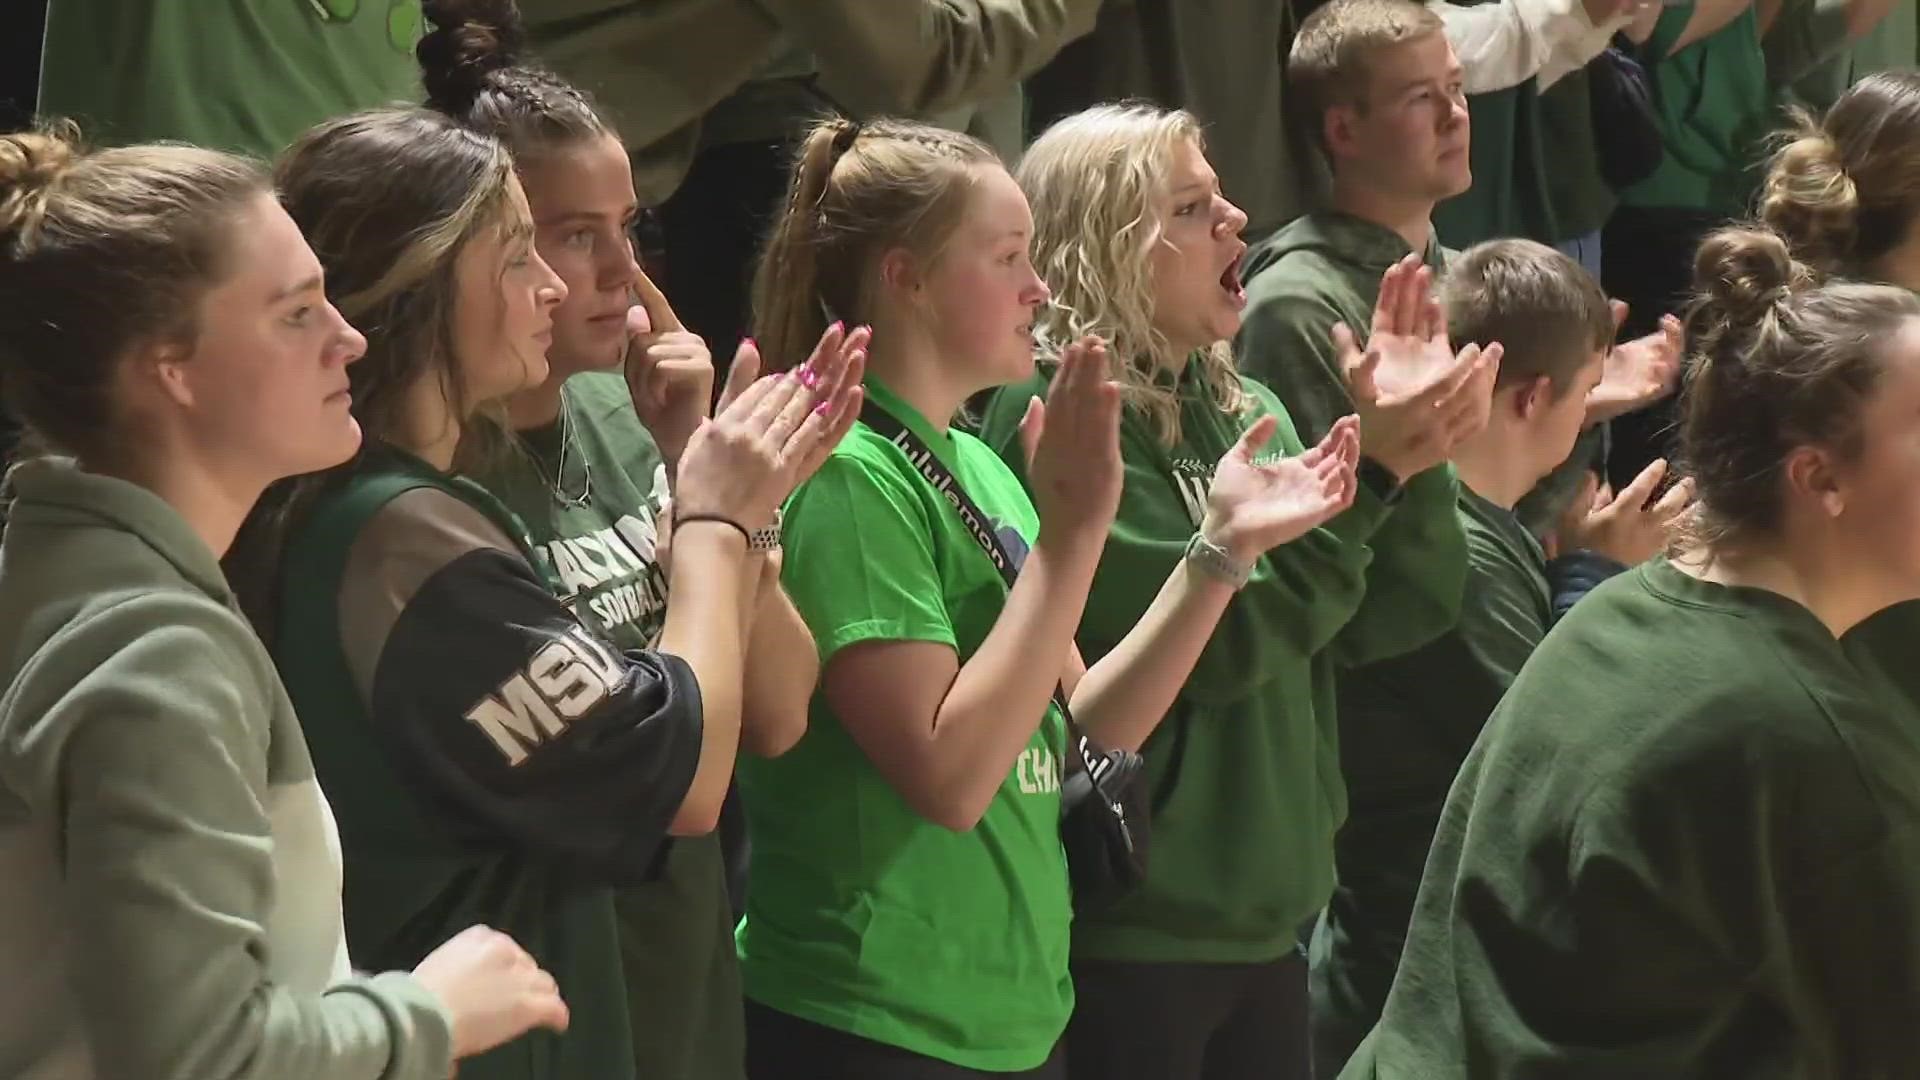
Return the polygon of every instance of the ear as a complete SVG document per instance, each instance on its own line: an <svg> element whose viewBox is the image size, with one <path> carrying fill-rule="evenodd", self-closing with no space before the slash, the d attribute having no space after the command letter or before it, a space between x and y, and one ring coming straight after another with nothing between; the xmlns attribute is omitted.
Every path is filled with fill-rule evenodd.
<svg viewBox="0 0 1920 1080"><path fill-rule="evenodd" d="M1847 487L1843 473L1829 451L1820 446L1799 446L1789 452L1783 464L1790 497L1808 502L1819 507L1821 514L1830 519L1839 517L1847 508Z"/></svg>
<svg viewBox="0 0 1920 1080"><path fill-rule="evenodd" d="M189 347L177 342L155 343L139 350L133 363L133 372L137 380L150 382L169 402L184 409L195 405Z"/></svg>
<svg viewBox="0 0 1920 1080"><path fill-rule="evenodd" d="M1323 143L1330 156L1336 160L1351 155L1355 149L1358 113L1353 105L1337 104L1328 107L1323 118Z"/></svg>
<svg viewBox="0 0 1920 1080"><path fill-rule="evenodd" d="M924 279L917 262L905 248L895 248L888 251L882 256L879 267L879 280L884 290L900 295L910 295L918 291L924 284Z"/></svg>
<svg viewBox="0 0 1920 1080"><path fill-rule="evenodd" d="M1514 415L1521 421L1532 421L1556 402L1551 378L1544 374L1522 383L1514 385L1511 389Z"/></svg>

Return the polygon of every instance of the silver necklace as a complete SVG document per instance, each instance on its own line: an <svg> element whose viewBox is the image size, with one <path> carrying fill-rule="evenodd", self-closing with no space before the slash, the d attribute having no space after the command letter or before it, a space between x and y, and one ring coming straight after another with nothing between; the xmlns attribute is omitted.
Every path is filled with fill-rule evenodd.
<svg viewBox="0 0 1920 1080"><path fill-rule="evenodd" d="M580 459L582 482L578 495L570 494L565 486L569 458L575 453L570 403L563 387L561 392L559 432L560 449L554 477L548 485L550 496L559 508L571 510L587 506L591 499L591 463L582 455Z"/></svg>

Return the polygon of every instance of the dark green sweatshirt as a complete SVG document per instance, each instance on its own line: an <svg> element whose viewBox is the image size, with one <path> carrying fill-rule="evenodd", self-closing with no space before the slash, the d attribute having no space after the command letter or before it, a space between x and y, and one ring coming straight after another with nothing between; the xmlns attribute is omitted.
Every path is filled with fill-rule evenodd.
<svg viewBox="0 0 1920 1080"><path fill-rule="evenodd" d="M1911 1076L1920 1045L1912 1008L1920 992L1920 724L1886 687L1850 662L1825 626L1804 608L1772 592L1702 583L1658 559L1600 586L1536 650L1480 736L1446 801L1385 1015L1342 1076L1451 1080L1469 1077L1794 1077L1860 1080Z"/></svg>
<svg viewBox="0 0 1920 1080"><path fill-rule="evenodd" d="M1075 919L1074 955L1146 962L1257 962L1275 959L1295 944L1300 925L1323 905L1333 886L1333 837L1347 813L1333 706L1334 669L1407 648L1410 635L1437 633L1450 619L1459 584L1434 589L1447 576L1376 557L1368 544L1403 513L1433 499L1452 499L1452 478L1440 471L1407 494L1408 507L1392 512L1364 485L1353 507L1331 523L1262 557L1245 589L1235 596L1168 715L1144 747L1150 789L1163 797L1155 811L1148 879L1138 892L1112 908ZM1281 419L1272 450L1296 454L1302 446L1285 409L1268 389L1243 378L1253 408L1238 418L1222 413L1190 370L1182 383L1181 442L1164 448L1138 413L1123 419L1124 491L1077 637L1087 662L1097 663L1134 627L1179 561L1202 516L1215 464L1247 426L1266 413ZM997 392L985 412L982 435L1024 476L1016 428L1030 398L1045 391L1043 377Z"/></svg>
<svg viewBox="0 0 1920 1080"><path fill-rule="evenodd" d="M1462 485L1458 511L1469 545L1469 580L1458 626L1414 652L1369 667L1366 678L1346 684L1341 702L1342 767L1351 791L1351 816L1336 846L1339 883L1313 943L1314 1050L1320 1061L1343 1061L1379 1016L1395 972L1424 863L1449 788L1486 720L1556 618L1598 582L1622 570L1618 563L1584 551L1551 561L1514 511L1494 504Z"/></svg>

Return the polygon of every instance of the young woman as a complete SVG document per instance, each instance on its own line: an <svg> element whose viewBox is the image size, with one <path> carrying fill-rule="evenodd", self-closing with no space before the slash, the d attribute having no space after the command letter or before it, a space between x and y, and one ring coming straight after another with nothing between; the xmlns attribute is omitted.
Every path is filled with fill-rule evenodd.
<svg viewBox="0 0 1920 1080"><path fill-rule="evenodd" d="M1297 944L1301 928L1325 903L1332 886L1332 838L1344 814L1333 697L1333 663L1368 660L1380 626L1418 621L1369 596L1369 582L1400 570L1375 558L1366 541L1388 520L1390 491L1360 483L1354 505L1325 526L1271 551L1263 536L1238 535L1231 505L1240 477L1213 464L1242 440L1297 454L1301 441L1274 393L1235 370L1228 343L1240 326L1244 214L1221 194L1192 115L1148 106L1101 106L1062 120L1035 141L1018 172L1035 214L1037 263L1058 293L1034 324L1046 352L1088 333L1111 341L1108 375L1125 388L1120 451L1127 477L1120 507L1080 622L1078 641L1096 665L1120 645L1154 599L1152 585L1185 560L1193 535L1219 546L1244 583L1184 675L1158 703L1166 718L1146 747L1156 831L1147 882L1133 898L1076 921L1073 940L1076 1004L1068 1057L1073 1075L1108 1080L1308 1075L1305 960ZM1039 382L1001 390L986 411L982 434L1017 469L1019 419ZM1436 357L1443 367L1456 359L1442 338ZM1407 288L1382 290L1392 311Z"/></svg>
<svg viewBox="0 0 1920 1080"><path fill-rule="evenodd" d="M559 582L563 601L611 642L627 649L645 648L659 636L668 608L667 571L655 525L686 447L711 401L713 367L703 340L682 329L672 309L637 265L630 235L638 209L627 151L587 97L551 74L517 61L521 34L511 0L439 0L426 6L435 28L419 46L430 105L507 142L530 205L536 250L567 286L567 298L554 308L547 378L508 399L508 416L524 452L500 455L473 476L518 515ZM677 839L655 880L617 892L616 903L639 1076L739 1080L744 1068L741 993L721 835L713 830ZM743 591L750 609L740 740L748 752L778 755L799 738L818 671L814 642L778 584L778 548L748 556L759 572ZM857 348L864 337L838 334L830 344Z"/></svg>
<svg viewBox="0 0 1920 1080"><path fill-rule="evenodd" d="M1920 72L1875 74L1856 83L1819 121L1798 114L1791 138L1772 159L1758 206L1761 218L1787 240L1796 255L1823 275L1890 284L1920 295ZM1845 642L1854 659L1873 666L1890 678L1910 703L1920 704L1920 667L1913 663L1915 644L1920 641L1920 604L1898 604L1866 621Z"/></svg>
<svg viewBox="0 0 1920 1080"><path fill-rule="evenodd" d="M474 927L404 974L354 977L341 931L339 843L292 710L267 654L238 611L217 560L268 483L345 461L360 443L345 373L365 342L324 299L320 268L257 165L219 153L170 145L83 153L65 131L0 135L0 380L9 407L49 455L22 462L7 478L14 512L0 542L0 686L0 799L11 808L0 828L0 947L8 972L0 997L0 1073L55 1080L126 1076L168 1080L444 1078L457 1057L484 1051L536 1025L565 1028L567 1016L552 979L504 935Z"/></svg>
<svg viewBox="0 0 1920 1080"><path fill-rule="evenodd" d="M657 651L619 650L555 597L513 515L457 472L485 459L497 438L485 417L510 396L545 379L552 313L567 290L534 250L533 223L504 145L431 110L391 110L345 118L310 131L279 165L282 196L319 256L342 310L373 328L366 358L354 367L356 410L369 444L359 459L290 498L271 601L274 655L307 724L319 774L333 788L348 865L346 920L373 956L411 956L447 922L481 916L515 932L579 1002L567 1037L530 1040L463 1066L463 1078L618 1078L634 1076L631 1025L619 955L613 892L655 874L667 834L705 832L726 792L739 730L743 591L755 578L747 553L807 456L844 420L846 365L837 357L801 377L735 385L719 418L699 424L679 464L672 588L689 601L667 615Z"/></svg>
<svg viewBox="0 0 1920 1080"><path fill-rule="evenodd" d="M1385 1014L1342 1076L1898 1076L1910 1071L1920 1045L1909 1004L1920 990L1920 810L1911 778L1920 770L1920 724L1842 652L1838 639L1875 612L1920 590L1920 300L1897 288L1816 284L1773 232L1728 229L1702 245L1695 278L1704 295L1689 319L1696 364L1685 391L1681 440L1700 498L1689 536L1670 553L1604 584L1576 606L1527 661L1472 751L1447 799Z"/></svg>
<svg viewBox="0 0 1920 1080"><path fill-rule="evenodd" d="M753 883L740 941L748 1004L749 1074L755 1078L1061 1076L1060 1038L1073 1002L1067 962L1071 900L1059 826L1065 727L1050 698L1058 686L1085 732L1108 747L1137 748L1165 713L1237 587L1228 552L1262 551L1318 525L1351 500L1357 439L1350 424L1299 458L1255 464L1276 424L1263 422L1226 447L1208 530L1156 575L1165 582L1132 631L1090 670L1081 663L1072 638L1120 496L1119 390L1107 380L1105 346L1089 339L1064 350L1047 405L1032 400L1021 425L1033 500L990 449L951 426L970 396L1033 374L1033 326L1050 294L1027 257L1034 226L1021 190L982 143L918 124L832 122L808 135L756 286L759 338L775 366L794 363L829 317L872 325L868 417L788 504L785 581L818 642L824 671L805 737L785 757L741 765L753 838Z"/></svg>

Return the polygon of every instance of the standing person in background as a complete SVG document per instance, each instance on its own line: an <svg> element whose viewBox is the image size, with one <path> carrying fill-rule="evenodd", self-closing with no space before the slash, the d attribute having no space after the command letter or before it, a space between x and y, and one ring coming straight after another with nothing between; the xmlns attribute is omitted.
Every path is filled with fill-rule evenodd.
<svg viewBox="0 0 1920 1080"><path fill-rule="evenodd" d="M1784 89L1784 98L1821 113L1832 107L1847 90L1866 76L1881 72L1910 70L1920 64L1920 12L1913 3L1900 0L1784 0L1784 7L1763 37L1771 81Z"/></svg>
<svg viewBox="0 0 1920 1080"><path fill-rule="evenodd" d="M1344 798L1332 701L1334 664L1365 659L1408 613L1394 606L1409 591L1388 587L1396 565L1374 559L1367 542L1391 514L1383 488L1355 483L1351 506L1308 534L1281 544L1234 519L1229 495L1262 475L1246 467L1245 452L1299 453L1301 443L1274 392L1234 370L1228 341L1240 325L1243 214L1221 193L1192 115L1144 106L1102 106L1060 121L1031 146L1018 174L1035 207L1037 263L1060 291L1035 325L1045 354L1090 333L1112 340L1109 375L1125 389L1120 448L1127 481L1075 639L1096 664L1122 650L1171 569L1224 567L1237 589L1144 750L1155 823L1147 879L1138 892L1108 909L1080 912L1073 933L1074 1013L1067 1038L1070 1075L1087 1080L1236 1080L1247 1077L1309 1077L1306 966L1297 946L1300 926L1325 902ZM1045 381L1039 376L997 392L985 414L983 435L1019 473L1021 420ZM1440 391L1423 403L1435 422L1473 423L1475 395ZM1355 420L1348 417L1323 437L1359 449ZM1411 358L1397 348L1374 368L1382 380ZM1408 345L1452 355L1444 334Z"/></svg>
<svg viewBox="0 0 1920 1080"><path fill-rule="evenodd" d="M10 808L0 832L0 963L0 1074L42 1080L442 1080L458 1058L487 1050L537 1025L565 1029L568 1017L552 978L506 937L475 927L427 955L413 973L354 977L342 931L339 841L292 708L263 646L246 625L217 561L267 484L345 461L361 443L345 388L366 342L325 300L318 264L257 164L197 147L141 146L85 154L65 131L0 135L0 388L44 453L7 474L13 518L0 538L0 686L0 799Z"/></svg>
<svg viewBox="0 0 1920 1080"><path fill-rule="evenodd" d="M636 1062L613 895L654 875L669 835L710 832L731 780L742 707L744 625L760 570L749 564L749 546L765 543L778 504L810 457L851 421L859 364L844 354L825 357L802 378L736 381L720 414L691 436L678 468L671 587L676 599L654 648L621 651L598 634L592 609L570 610L556 597L515 517L465 474L504 449L488 420L515 394L545 381L554 310L567 288L539 257L530 213L504 144L436 112L412 108L360 114L316 127L281 160L277 176L288 208L321 259L343 311L372 327L367 356L351 370L368 448L355 461L286 490L275 517L256 516L248 594L306 728L318 773L334 798L347 865L345 916L357 946L372 956L412 956L445 925L475 916L509 930L566 985L576 1006L566 1037L536 1037L462 1065L463 1080L630 1080Z"/></svg>
<svg viewBox="0 0 1920 1080"><path fill-rule="evenodd" d="M1773 233L1727 229L1701 246L1696 280L1705 297L1688 317L1697 363L1684 392L1682 448L1701 500L1676 548L1593 591L1532 654L1476 742L1446 798L1385 1013L1342 1076L1448 1080L1483 1077L1903 1076L1920 1053L1910 1002L1920 998L1920 805L1920 724L1838 641L1874 612L1920 595L1920 298L1895 288L1849 284L1819 285Z"/></svg>
<svg viewBox="0 0 1920 1080"><path fill-rule="evenodd" d="M1022 192L984 143L919 124L827 121L808 136L756 286L757 334L775 365L792 364L830 316L872 324L873 348L867 417L788 505L785 581L820 646L823 676L805 737L782 758L741 763L754 842L753 888L739 938L748 999L749 1075L756 1080L956 1080L987 1076L1064 1077L1061 1039L1074 1003L1067 962L1073 899L1060 827L1069 706L1080 728L1106 748L1137 749L1167 713L1234 594L1219 558L1169 559L1158 567L1160 590L1106 656L1086 666L1073 638L1121 496L1120 393L1097 338L1066 347L1045 404L1028 397L1020 425L1033 501L1001 458L952 423L971 396L1033 375L1035 322L1050 293L1027 257L1034 227ZM1271 421L1232 441L1210 499L1212 541L1237 554L1262 551L1318 526L1353 497L1351 425L1302 456L1257 465L1253 454L1276 430ZM1227 303L1215 268L1204 317L1212 320Z"/></svg>
<svg viewBox="0 0 1920 1080"><path fill-rule="evenodd" d="M1367 679L1353 681L1341 703L1341 768L1352 794L1352 813L1337 839L1337 885L1315 938L1312 973L1316 1075L1333 1078L1378 1018L1392 980L1439 809L1479 730L1529 655L1559 616L1599 582L1659 552L1667 525L1688 498L1684 481L1655 506L1647 500L1666 465L1651 466L1618 498L1595 509L1593 474L1588 471L1584 498L1556 531L1561 555L1553 560L1515 512L1519 501L1566 458L1588 417L1587 397L1600 383L1614 332L1614 318L1597 282L1566 255L1529 241L1505 240L1478 245L1454 259L1440 292L1453 342L1504 346L1489 424L1453 452L1461 486L1457 512L1469 542L1469 577L1460 622L1415 652L1370 667Z"/></svg>
<svg viewBox="0 0 1920 1080"><path fill-rule="evenodd" d="M657 641L669 610L666 540L656 527L689 442L708 412L713 370L705 343L680 327L671 307L636 264L630 233L638 210L625 148L589 98L556 76L519 60L519 19L507 0L428 0L427 17L434 27L420 47L430 105L506 142L527 195L537 251L567 286L567 297L555 309L546 380L509 398L506 408L519 445L474 473L523 522L573 611L609 641L629 652ZM740 1080L744 1075L742 999L723 855L718 833L677 837L654 879L615 892L637 1076L688 1080ZM749 555L758 568L742 702L741 749L776 756L802 734L818 668L814 642L780 586L778 548Z"/></svg>
<svg viewBox="0 0 1920 1080"><path fill-rule="evenodd" d="M49 0L38 109L45 115L70 116L113 143L172 140L271 158L312 124L360 109L418 98L418 79L411 52L420 32L420 0L205 0L191 4L95 0Z"/></svg>
<svg viewBox="0 0 1920 1080"><path fill-rule="evenodd" d="M1845 94L1818 121L1805 113L1795 116L1794 137L1773 157L1759 202L1760 217L1785 237L1798 256L1823 275L1890 284L1920 295L1920 71L1869 75ZM1845 641L1854 657L1892 679L1910 702L1920 704L1920 668L1913 661L1920 644L1920 603L1902 603L1863 622Z"/></svg>
<svg viewBox="0 0 1920 1080"><path fill-rule="evenodd" d="M696 0L668 5L634 0L544 0L526 10L536 50L554 69L599 99L632 154L641 205L658 208L666 266L661 282L690 328L726 355L747 330L752 264L776 215L797 140L820 115L932 117L1002 98L1069 41L1088 32L1102 0ZM1018 151L1018 131L1001 150Z"/></svg>

